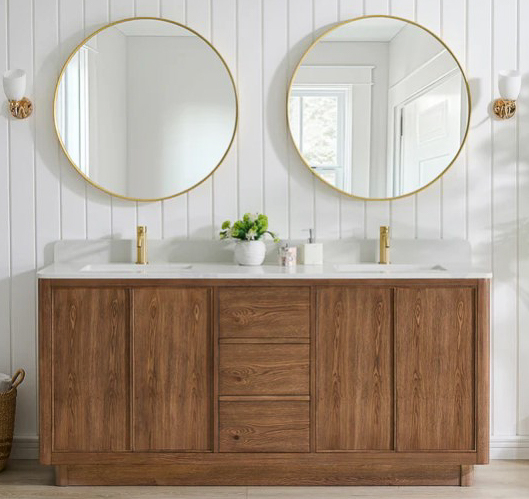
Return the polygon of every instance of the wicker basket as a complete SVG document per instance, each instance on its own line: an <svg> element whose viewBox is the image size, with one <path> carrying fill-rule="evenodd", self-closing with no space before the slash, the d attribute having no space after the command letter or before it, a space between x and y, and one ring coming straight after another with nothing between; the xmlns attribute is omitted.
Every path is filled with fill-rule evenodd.
<svg viewBox="0 0 529 499"><path fill-rule="evenodd" d="M17 388L24 379L25 375L24 370L20 369L14 374L12 381L12 388L6 392L0 393L0 472L4 469L7 463L11 451L14 428L16 402Z"/></svg>

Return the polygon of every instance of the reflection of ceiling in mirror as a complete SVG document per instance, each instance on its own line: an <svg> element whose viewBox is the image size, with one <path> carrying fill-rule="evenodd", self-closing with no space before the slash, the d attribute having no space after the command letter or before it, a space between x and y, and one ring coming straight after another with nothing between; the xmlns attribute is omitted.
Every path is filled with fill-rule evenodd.
<svg viewBox="0 0 529 499"><path fill-rule="evenodd" d="M376 42L389 42L394 38L407 23L398 20L385 18L371 18L362 20L362 22L352 22L344 25L334 30L325 36L325 41L353 41Z"/></svg>
<svg viewBox="0 0 529 499"><path fill-rule="evenodd" d="M141 19L137 19L129 22L125 22L114 25L114 27L120 31L126 36L197 36L189 30L174 24L165 22L161 22L157 20Z"/></svg>

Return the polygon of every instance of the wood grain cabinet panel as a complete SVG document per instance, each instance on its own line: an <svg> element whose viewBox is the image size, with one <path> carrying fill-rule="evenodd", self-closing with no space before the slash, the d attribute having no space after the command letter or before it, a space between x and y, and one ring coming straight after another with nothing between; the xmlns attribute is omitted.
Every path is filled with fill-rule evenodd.
<svg viewBox="0 0 529 499"><path fill-rule="evenodd" d="M310 287L235 287L233 288L223 288L219 290L219 309L220 337L257 337L276 338L309 337L310 331Z"/></svg>
<svg viewBox="0 0 529 499"><path fill-rule="evenodd" d="M471 450L475 448L475 408L474 404L475 376L475 304L474 289L461 287L439 288L425 288L396 289L396 343L397 377L397 447L399 451L424 450Z"/></svg>
<svg viewBox="0 0 529 499"><path fill-rule="evenodd" d="M370 287L330 287L317 290L316 369L317 403L316 410L316 446L318 451L331 450L393 450L393 380L392 301L392 290Z"/></svg>
<svg viewBox="0 0 529 499"><path fill-rule="evenodd" d="M133 356L134 404L133 417L134 451L165 450L173 451L178 450L206 451L211 449L212 405L212 351L210 290L206 288L153 288L134 288L133 295L133 321L134 339Z"/></svg>
<svg viewBox="0 0 529 499"><path fill-rule="evenodd" d="M309 395L309 358L310 346L305 344L220 344L219 395Z"/></svg>
<svg viewBox="0 0 529 499"><path fill-rule="evenodd" d="M57 288L53 290L52 334L53 384L53 451L86 452L123 451L130 449L129 390L129 320L128 291L116 288Z"/></svg>
<svg viewBox="0 0 529 499"><path fill-rule="evenodd" d="M229 402L220 402L219 412L220 430L220 452L309 452L309 402L297 401L270 401L262 402L231 401Z"/></svg>

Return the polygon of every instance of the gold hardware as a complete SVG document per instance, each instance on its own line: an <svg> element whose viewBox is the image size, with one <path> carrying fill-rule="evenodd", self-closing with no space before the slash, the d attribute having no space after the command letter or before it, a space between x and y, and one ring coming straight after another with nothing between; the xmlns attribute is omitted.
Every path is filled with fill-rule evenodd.
<svg viewBox="0 0 529 499"><path fill-rule="evenodd" d="M173 198L186 193L197 187L210 178L223 162L231 148L234 142L238 126L239 112L239 104L237 90L234 78L226 61L215 47L203 36L193 29L183 24L168 19L156 17L134 17L119 20L108 24L95 31L86 38L74 49L65 62L62 68L58 78L55 90L53 105L53 109L55 129L59 143L67 159L78 174L94 187L110 195L123 199L134 201L149 202L160 201ZM122 195L109 190L92 181L86 174L82 172L68 153L65 145L61 138L59 131L58 118L56 110L60 83L68 64L84 44L99 33L105 29L131 20L152 20L163 21L180 27L190 32L198 37L212 49L220 59L228 74L233 88L235 99L235 121L231 138L226 150L215 167L201 180L187 189L171 195L160 198L135 198Z"/></svg>
<svg viewBox="0 0 529 499"><path fill-rule="evenodd" d="M379 264L389 264L390 240L390 230L388 226L380 226L380 253Z"/></svg>
<svg viewBox="0 0 529 499"><path fill-rule="evenodd" d="M509 119L513 117L516 111L516 101L512 100L496 99L493 104L493 111L496 116L500 119Z"/></svg>
<svg viewBox="0 0 529 499"><path fill-rule="evenodd" d="M147 226L137 226L137 245L136 243L137 250L137 259L136 264L147 264Z"/></svg>
<svg viewBox="0 0 529 499"><path fill-rule="evenodd" d="M339 193L344 194L355 199L367 201L387 201L405 198L416 194L426 189L442 177L452 166L456 161L460 154L466 141L469 131L472 105L470 89L468 81L461 65L452 50L434 33L427 28L411 20L395 16L383 15L367 15L343 21L336 24L316 38L305 52L296 67L290 81L287 96L287 102L286 107L288 127L294 148L297 152L302 162L314 176ZM302 64L307 57L312 48L325 36L331 32L350 22L368 18L386 18L400 20L416 26L422 29L428 33L441 43L446 50L453 58L461 72L466 88L468 103L468 117L465 132L460 146L456 154L446 168L435 178L427 184L416 190L399 196L380 198L368 198L352 194L332 185L325 180L321 175L314 171L304 158L295 141L292 129L290 125L290 113L288 104L292 90L293 83Z"/></svg>
<svg viewBox="0 0 529 499"><path fill-rule="evenodd" d="M9 109L12 116L18 119L22 119L26 118L32 114L33 106L31 101L25 97L22 100L18 101L15 100L9 101Z"/></svg>

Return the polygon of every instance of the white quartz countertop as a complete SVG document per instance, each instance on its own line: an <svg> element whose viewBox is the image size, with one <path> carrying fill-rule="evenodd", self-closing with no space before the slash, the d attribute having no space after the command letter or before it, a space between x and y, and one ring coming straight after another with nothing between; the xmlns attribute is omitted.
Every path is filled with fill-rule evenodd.
<svg viewBox="0 0 529 499"><path fill-rule="evenodd" d="M282 267L278 265L267 265L248 267L225 263L155 263L143 265L126 264L122 263L94 265L83 263L56 263L43 268L37 274L40 279L476 279L491 278L492 274L486 270L460 266L412 265L381 265L370 263L345 264L301 265L291 268Z"/></svg>

